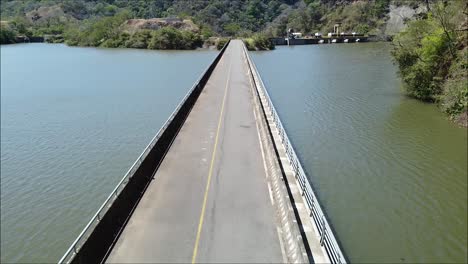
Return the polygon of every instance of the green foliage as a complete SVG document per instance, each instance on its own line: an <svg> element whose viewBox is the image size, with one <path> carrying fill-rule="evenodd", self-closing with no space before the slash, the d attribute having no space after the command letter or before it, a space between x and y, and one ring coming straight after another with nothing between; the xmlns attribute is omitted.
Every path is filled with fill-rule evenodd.
<svg viewBox="0 0 468 264"><path fill-rule="evenodd" d="M146 49L148 48L148 44L150 41L152 37L152 32L149 30L144 30L136 32L132 35L130 39L128 39L125 43L125 47L130 48Z"/></svg>
<svg viewBox="0 0 468 264"><path fill-rule="evenodd" d="M447 73L447 68L442 66L449 64L451 57L448 53L451 39L448 37L453 33L454 29L445 34L444 29L437 19L430 14L427 19L410 22L407 29L394 38L395 48L392 53L399 67L401 77L406 85L406 91L410 96L427 101L435 101L437 97L442 91L441 84Z"/></svg>
<svg viewBox="0 0 468 264"><path fill-rule="evenodd" d="M442 3L436 3L425 18L410 22L406 30L398 34L393 40L394 46L392 53L395 61L399 68L399 73L403 80L405 89L408 95L425 101L439 102L445 112L453 116L467 111L468 97L466 71L468 67L467 58L466 35L457 33L457 27L463 23L465 17L461 14L463 9L458 7L456 2L452 2L447 5ZM459 48L460 52L455 52L455 47Z"/></svg>
<svg viewBox="0 0 468 264"><path fill-rule="evenodd" d="M0 44L10 44L15 43L15 32L11 30L5 26L1 26L0 29Z"/></svg>
<svg viewBox="0 0 468 264"><path fill-rule="evenodd" d="M365 34L369 33L370 27L369 29L369 25L365 24L359 24L355 27L354 32L357 32L361 34Z"/></svg>
<svg viewBox="0 0 468 264"><path fill-rule="evenodd" d="M54 35L63 34L65 30L65 25L63 24L54 24L46 27L42 27L36 28L33 30L33 35L40 36L47 34Z"/></svg>
<svg viewBox="0 0 468 264"><path fill-rule="evenodd" d="M390 0L355 1L339 0L304 0L304 3L299 4L297 8L293 9L287 9L285 15L282 15L268 26L267 31L276 36L284 36L288 27L306 34L318 32L326 33L332 31L333 27L336 22L342 22L342 26L341 31L363 33L378 32L380 27L384 23L386 15L389 9Z"/></svg>
<svg viewBox="0 0 468 264"><path fill-rule="evenodd" d="M148 44L148 49L193 49L197 47L201 47L202 41L200 36L188 31L181 31L171 27L166 27L161 29L154 32L151 39Z"/></svg>
<svg viewBox="0 0 468 264"><path fill-rule="evenodd" d="M207 25L201 27L204 39L214 35L237 36L246 36L256 32L267 30L271 36L284 36L288 27L304 33L313 33L317 31L328 32L333 29L333 24L338 20L343 20L344 30L350 31L358 29L370 32L379 26L387 13L390 0L377 0L365 1L343 0L257 0L230 1L222 0L198 1L172 0L33 0L2 0L2 17L11 17L22 16L41 7L60 7L65 14L60 17L56 17L63 25L77 19L81 23L88 20L94 21L104 17L112 17L124 11L129 13L131 18L149 18L173 16L184 18L190 18L199 25ZM47 28L52 25L41 25L42 28ZM63 29L57 28L53 32L59 32ZM54 34L50 31L46 34ZM46 32L43 30L37 33Z"/></svg>
<svg viewBox="0 0 468 264"><path fill-rule="evenodd" d="M236 36L241 29L240 25L239 25L236 23L229 23L224 26L224 30L228 35L232 36Z"/></svg>
<svg viewBox="0 0 468 264"><path fill-rule="evenodd" d="M67 13L72 14L73 17L80 19L84 19L89 17L89 13L90 13L87 9L85 2L81 1L80 1L66 0L68 1L63 1L61 6L64 12Z"/></svg>
<svg viewBox="0 0 468 264"><path fill-rule="evenodd" d="M19 16L11 20L9 23L11 30L15 31L17 34L27 36L31 36L32 34L30 27L31 27L31 24L26 18Z"/></svg>
<svg viewBox="0 0 468 264"><path fill-rule="evenodd" d="M220 50L224 47L224 45L230 40L227 38L222 38L218 39L218 40L216 44L217 49Z"/></svg>
<svg viewBox="0 0 468 264"><path fill-rule="evenodd" d="M82 25L76 25L69 28L67 30L65 33L65 37L70 45L91 46L98 46L102 44L108 40L115 40L119 35L121 31L120 28L121 24L129 18L129 12L122 12L112 17L106 17L99 19L95 19L87 21ZM114 44L109 43L105 45L113 46Z"/></svg>
<svg viewBox="0 0 468 264"><path fill-rule="evenodd" d="M190 17L199 24L205 24L210 26L214 32L223 35L233 35L241 31L255 32L261 30L270 22L280 15L285 6L293 5L301 0L256 0L234 1L217 0L203 1L171 0L56 0L2 0L2 17L11 17L20 16L44 6L60 6L64 12L67 19L71 19L84 20L99 17L112 16L123 11L128 11L134 18L149 18L173 16L184 17Z"/></svg>
<svg viewBox="0 0 468 264"><path fill-rule="evenodd" d="M375 4L372 6L372 10L371 11L373 16L376 17L381 18L385 16L388 11L390 3L390 0L375 0Z"/></svg>
<svg viewBox="0 0 468 264"><path fill-rule="evenodd" d="M467 74L468 68L468 49L466 46L464 49L459 51L456 58L449 71L448 77L446 81L443 86L443 92L439 98L441 109L452 117L455 117L460 114L468 111L468 78Z"/></svg>
<svg viewBox="0 0 468 264"><path fill-rule="evenodd" d="M244 43L245 43L248 50L272 50L275 48L274 45L266 35L262 34L255 34L250 38L244 39Z"/></svg>
<svg viewBox="0 0 468 264"><path fill-rule="evenodd" d="M104 41L101 46L103 47L110 48L125 48L127 43L130 39L131 38L130 34L126 33L127 32L123 32Z"/></svg>
<svg viewBox="0 0 468 264"><path fill-rule="evenodd" d="M247 38L242 40L244 41L244 42L246 46L247 50L251 51L255 50L255 47L253 43L253 39L251 38Z"/></svg>
<svg viewBox="0 0 468 264"><path fill-rule="evenodd" d="M79 26L77 25L68 25L68 26L65 30L63 36L64 34L65 43L70 46L77 46L80 44L81 40L81 36L82 32L79 30Z"/></svg>
<svg viewBox="0 0 468 264"><path fill-rule="evenodd" d="M49 35L49 37L48 35L46 39L45 37L45 41L48 43L63 43L64 41L64 39L62 35Z"/></svg>
<svg viewBox="0 0 468 264"><path fill-rule="evenodd" d="M201 28L201 35L203 39L207 39L215 35L215 34L211 28L210 26L206 25L202 25Z"/></svg>
<svg viewBox="0 0 468 264"><path fill-rule="evenodd" d="M85 33L77 31L75 27L66 34L72 34L72 36L66 35L68 45L77 45L98 46L110 48L127 48L150 49L177 49L181 50L190 49L194 49L202 46L202 41L200 36L192 32L179 30L171 27L167 27L157 30L144 30L138 31L132 34L122 31L110 32L102 32L101 30L88 32L88 37L81 38ZM90 28L96 29L95 25ZM101 23L96 24L101 25Z"/></svg>
<svg viewBox="0 0 468 264"><path fill-rule="evenodd" d="M296 31L300 31L306 33L311 33L314 28L315 26L316 28L316 22L318 21L314 21L311 16L311 9L307 8L308 9L299 9L294 12L293 15L289 16L288 25L287 23L287 28L292 28Z"/></svg>

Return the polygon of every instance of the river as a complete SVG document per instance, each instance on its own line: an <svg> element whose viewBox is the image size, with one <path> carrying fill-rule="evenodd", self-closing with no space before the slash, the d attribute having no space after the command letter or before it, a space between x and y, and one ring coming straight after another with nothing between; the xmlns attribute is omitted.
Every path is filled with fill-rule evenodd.
<svg viewBox="0 0 468 264"><path fill-rule="evenodd" d="M327 212L341 243L351 262L424 263L467 263L467 130L452 123L435 106L405 97L389 52L392 47L387 43L359 43L352 44L320 45L281 47L269 52L254 52L252 56L265 83L293 144Z"/></svg>
<svg viewBox="0 0 468 264"><path fill-rule="evenodd" d="M59 259L172 112L185 94L216 55L217 51L157 51L121 49L71 48L64 45L39 44L1 45L1 253L1 262L55 262Z"/></svg>
<svg viewBox="0 0 468 264"><path fill-rule="evenodd" d="M405 97L389 54L390 46L385 43L346 44L281 47L269 52L251 52L293 143L333 225L346 253L352 262L467 262L467 130L454 125L433 105L425 104ZM201 73L215 55L216 51L154 51L122 49L71 48L63 45L26 44L1 47L1 262L54 262L58 260Z"/></svg>

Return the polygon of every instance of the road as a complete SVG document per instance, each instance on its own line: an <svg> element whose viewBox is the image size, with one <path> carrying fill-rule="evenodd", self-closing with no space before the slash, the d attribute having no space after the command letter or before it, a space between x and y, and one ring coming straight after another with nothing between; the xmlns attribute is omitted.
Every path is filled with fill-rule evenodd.
<svg viewBox="0 0 468 264"><path fill-rule="evenodd" d="M242 41L233 40L224 54L158 170L125 228L107 259L107 263L144 262L237 262L285 262L279 235L276 212L272 202L267 182L253 107L253 94L242 52Z"/></svg>

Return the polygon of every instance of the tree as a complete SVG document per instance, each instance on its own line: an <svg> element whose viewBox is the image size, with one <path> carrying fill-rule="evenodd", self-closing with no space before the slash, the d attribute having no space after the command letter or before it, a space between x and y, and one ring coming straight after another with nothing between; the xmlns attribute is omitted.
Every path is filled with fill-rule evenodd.
<svg viewBox="0 0 468 264"><path fill-rule="evenodd" d="M5 26L1 26L0 29L0 44L8 44L15 43L15 33L11 30L9 29Z"/></svg>
<svg viewBox="0 0 468 264"><path fill-rule="evenodd" d="M416 98L427 101L437 101L442 91L442 85L449 71L449 67L455 56L454 46L456 45L455 40L455 25L449 21L454 15L443 3L439 3L434 6L425 19L410 22L406 30L398 34L394 39L394 49L392 54L399 68L399 73L405 84L407 93Z"/></svg>
<svg viewBox="0 0 468 264"><path fill-rule="evenodd" d="M165 27L154 32L150 41L149 40L148 49L192 49L201 46L202 42L200 36L188 31L181 31L171 27Z"/></svg>
<svg viewBox="0 0 468 264"><path fill-rule="evenodd" d="M237 23L230 23L224 26L224 30L228 35L233 36L237 35L241 28Z"/></svg>

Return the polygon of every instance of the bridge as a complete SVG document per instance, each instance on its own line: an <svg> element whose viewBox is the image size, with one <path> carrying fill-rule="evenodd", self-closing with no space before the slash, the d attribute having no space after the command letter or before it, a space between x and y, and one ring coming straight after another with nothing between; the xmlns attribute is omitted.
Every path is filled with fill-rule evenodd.
<svg viewBox="0 0 468 264"><path fill-rule="evenodd" d="M67 251L58 263L189 263L227 262L324 263L346 263L346 258L325 215L289 140L257 70L242 41L233 40L228 42L183 99L161 129L151 141Z"/></svg>

